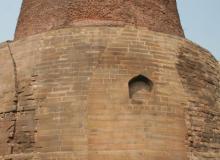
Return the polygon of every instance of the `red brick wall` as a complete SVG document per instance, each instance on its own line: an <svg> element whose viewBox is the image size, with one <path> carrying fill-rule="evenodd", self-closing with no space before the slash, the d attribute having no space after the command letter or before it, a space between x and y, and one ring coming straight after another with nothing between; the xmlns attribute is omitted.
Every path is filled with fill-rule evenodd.
<svg viewBox="0 0 220 160"><path fill-rule="evenodd" d="M101 1L97 0L93 1L85 0L40 0L24 0L15 36L15 40L21 38L38 33L44 32L53 29L67 27L75 25L94 25L119 26L127 24L138 26L146 27L150 30L181 36L184 36L176 6L176 0L131 0L127 1L121 0L107 0Z"/></svg>

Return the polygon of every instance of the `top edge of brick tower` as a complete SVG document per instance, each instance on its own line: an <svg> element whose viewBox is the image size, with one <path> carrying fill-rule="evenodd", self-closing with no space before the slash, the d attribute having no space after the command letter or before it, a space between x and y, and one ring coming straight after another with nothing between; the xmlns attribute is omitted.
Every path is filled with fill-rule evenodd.
<svg viewBox="0 0 220 160"><path fill-rule="evenodd" d="M179 16L177 8L176 0L61 0L23 0L20 14L16 29L15 35L15 39L20 39L32 35L44 32L51 30L56 29L74 26L119 26L130 25L148 28L150 30L179 36L184 38L184 33L181 25Z"/></svg>

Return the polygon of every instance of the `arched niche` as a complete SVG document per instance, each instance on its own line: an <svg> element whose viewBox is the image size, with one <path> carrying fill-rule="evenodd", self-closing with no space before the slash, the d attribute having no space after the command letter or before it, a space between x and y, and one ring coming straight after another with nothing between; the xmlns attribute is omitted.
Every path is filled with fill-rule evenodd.
<svg viewBox="0 0 220 160"><path fill-rule="evenodd" d="M128 82L129 92L129 97L130 99L139 100L143 100L145 99L147 94L152 91L153 86L153 82L148 78L142 75L139 75L134 77Z"/></svg>

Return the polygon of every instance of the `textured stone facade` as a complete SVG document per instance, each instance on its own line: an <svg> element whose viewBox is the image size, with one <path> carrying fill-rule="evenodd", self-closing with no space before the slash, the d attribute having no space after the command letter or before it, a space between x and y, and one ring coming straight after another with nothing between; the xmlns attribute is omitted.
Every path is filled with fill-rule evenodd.
<svg viewBox="0 0 220 160"><path fill-rule="evenodd" d="M216 160L220 159L219 78L219 64L208 51L182 38L165 34L150 31L145 28L123 27L102 27L76 27L57 30L29 37L25 39L9 43L3 43L0 48L0 79L1 83L0 94L1 103L0 122L0 160L6 160L10 159L17 160L125 160L160 160L206 160L211 159Z"/></svg>
<svg viewBox="0 0 220 160"><path fill-rule="evenodd" d="M24 0L17 27L15 41L0 44L0 160L220 160L220 73L219 64L216 60L208 51L185 39L180 23L175 0L104 0Z"/></svg>
<svg viewBox="0 0 220 160"><path fill-rule="evenodd" d="M27 36L55 29L73 26L95 26L99 25L112 26L123 26L127 24L138 26L146 27L150 30L181 36L184 36L176 6L176 0L24 0L23 3L20 17L18 23L16 32L15 37L17 39L23 38Z"/></svg>

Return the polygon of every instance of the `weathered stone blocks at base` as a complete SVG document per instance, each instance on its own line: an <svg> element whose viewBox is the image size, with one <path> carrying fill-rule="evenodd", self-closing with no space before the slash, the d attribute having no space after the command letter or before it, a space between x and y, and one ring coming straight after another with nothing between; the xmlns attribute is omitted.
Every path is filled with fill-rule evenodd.
<svg viewBox="0 0 220 160"><path fill-rule="evenodd" d="M150 31L145 28L123 27L106 27L76 27L56 30L8 43L0 44L0 99L1 103L0 112L0 160L130 160L220 160L220 151L219 72L219 64L208 51L182 38Z"/></svg>

